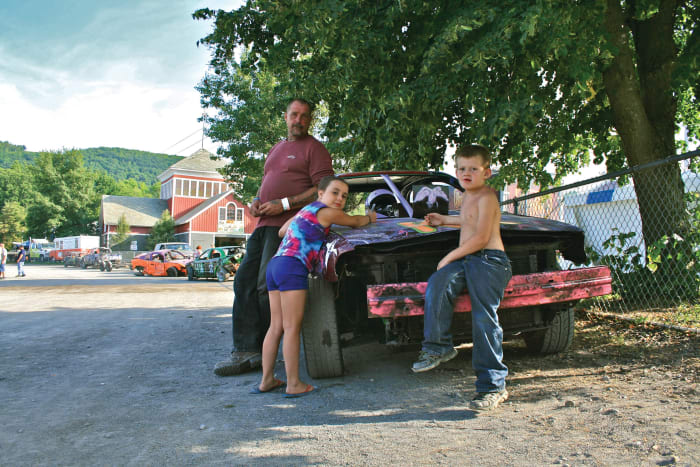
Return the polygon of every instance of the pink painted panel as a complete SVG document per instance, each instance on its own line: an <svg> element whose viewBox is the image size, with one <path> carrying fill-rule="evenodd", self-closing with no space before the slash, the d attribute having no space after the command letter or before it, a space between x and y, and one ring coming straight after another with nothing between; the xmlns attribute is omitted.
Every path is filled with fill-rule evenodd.
<svg viewBox="0 0 700 467"><path fill-rule="evenodd" d="M571 301L610 294L612 280L609 268L602 266L572 270L547 272L513 276L506 289L499 309L514 308ZM424 299L427 282L418 283L405 283L374 285L367 286L367 296L369 317L392 317L423 315ZM459 297L455 306L455 312L471 312L471 303L467 293Z"/></svg>

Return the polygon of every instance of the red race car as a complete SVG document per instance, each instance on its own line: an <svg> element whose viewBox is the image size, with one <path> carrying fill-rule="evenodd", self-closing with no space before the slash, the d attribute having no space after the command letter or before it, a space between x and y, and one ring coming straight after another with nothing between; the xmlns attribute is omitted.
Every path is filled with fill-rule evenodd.
<svg viewBox="0 0 700 467"><path fill-rule="evenodd" d="M165 249L148 252L138 255L131 260L131 268L137 276L151 275L152 276L165 276L174 277L186 275L186 266L191 260L178 250L171 250Z"/></svg>

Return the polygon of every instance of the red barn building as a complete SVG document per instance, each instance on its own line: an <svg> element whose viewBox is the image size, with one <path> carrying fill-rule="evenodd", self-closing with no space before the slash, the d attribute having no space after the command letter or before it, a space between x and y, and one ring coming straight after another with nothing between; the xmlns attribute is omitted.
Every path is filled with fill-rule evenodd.
<svg viewBox="0 0 700 467"><path fill-rule="evenodd" d="M194 249L199 244L205 249L212 246L244 244L246 239L253 231L258 220L251 216L248 207L236 198L221 174L216 170L226 165L223 161L211 159L212 154L202 149L171 166L158 176L161 186L161 195L158 199L103 195L100 216L100 224L103 245L112 246L109 238L115 235L120 217L123 215L131 231L128 242L136 241L138 250L146 250L146 240L152 227L160 218L164 210L168 209L175 221L175 231L176 241L188 242Z"/></svg>

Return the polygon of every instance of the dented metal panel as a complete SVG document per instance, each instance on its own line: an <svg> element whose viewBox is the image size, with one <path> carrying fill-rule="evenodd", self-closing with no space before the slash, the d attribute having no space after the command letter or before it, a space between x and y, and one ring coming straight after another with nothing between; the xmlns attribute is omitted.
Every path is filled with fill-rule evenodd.
<svg viewBox="0 0 700 467"><path fill-rule="evenodd" d="M513 276L506 289L499 309L516 308L572 301L590 297L606 295L612 293L610 268L603 266L596 267ZM427 281L426 282L408 283L373 285L367 286L367 300L369 317L381 317L388 318L423 315L424 300ZM468 294L466 293L459 297L455 306L455 312L467 312L471 310L471 304Z"/></svg>

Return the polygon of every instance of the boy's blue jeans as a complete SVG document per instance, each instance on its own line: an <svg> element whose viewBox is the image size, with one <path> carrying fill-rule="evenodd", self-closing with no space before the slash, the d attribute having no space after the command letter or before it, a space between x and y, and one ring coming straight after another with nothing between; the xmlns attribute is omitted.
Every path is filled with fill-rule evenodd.
<svg viewBox="0 0 700 467"><path fill-rule="evenodd" d="M466 256L462 259L451 263L432 274L428 281L425 300L423 351L442 355L454 348L450 331L452 322L454 305L458 296L466 288L470 296L472 307L471 313L473 346L472 355L472 365L477 377L476 384L476 392L495 392L504 389L508 369L502 362L502 343L503 333L496 313L503 295L505 288L512 276L512 271L509 259L504 251L484 249Z"/></svg>

